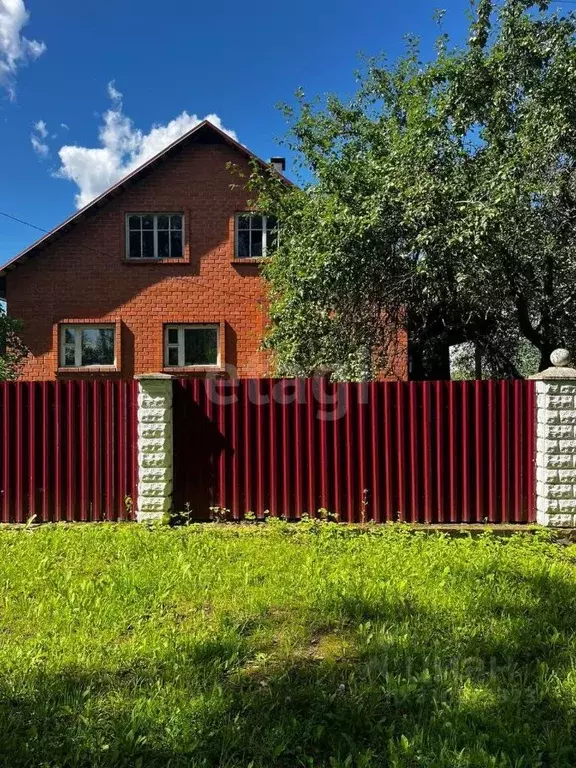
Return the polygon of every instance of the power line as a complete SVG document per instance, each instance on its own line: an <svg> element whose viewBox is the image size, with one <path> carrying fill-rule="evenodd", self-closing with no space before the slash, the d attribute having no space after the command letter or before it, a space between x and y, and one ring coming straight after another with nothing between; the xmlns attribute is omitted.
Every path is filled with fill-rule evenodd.
<svg viewBox="0 0 576 768"><path fill-rule="evenodd" d="M47 234L49 233L49 231L28 222L18 218L10 214L0 211L0 215L2 215L9 219L30 227Z"/></svg>
<svg viewBox="0 0 576 768"><path fill-rule="evenodd" d="M202 280L203 279L195 275L195 281L200 282L205 289L215 290L228 295L242 298L247 301L254 302L254 297L249 296L225 289L211 284L209 285ZM50 231L0 210L0 215L41 232L46 234L50 234ZM84 244L79 246L100 256L105 256L109 258L116 258L109 253L97 250Z"/></svg>

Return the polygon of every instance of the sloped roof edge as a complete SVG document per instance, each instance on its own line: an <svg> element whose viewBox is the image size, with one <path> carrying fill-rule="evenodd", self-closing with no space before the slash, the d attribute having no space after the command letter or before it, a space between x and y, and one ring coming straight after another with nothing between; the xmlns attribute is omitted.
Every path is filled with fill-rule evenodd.
<svg viewBox="0 0 576 768"><path fill-rule="evenodd" d="M252 160L256 161L264 167L268 167L267 163L215 125L208 120L204 120L160 152L110 187L99 196L19 253L0 268L0 278L28 259L37 250L48 246L72 227L85 219L91 212L107 203L111 199L122 191L124 187L136 181L139 176L154 166L203 130L209 128L233 148ZM292 187L292 184L289 180L280 174L285 182Z"/></svg>

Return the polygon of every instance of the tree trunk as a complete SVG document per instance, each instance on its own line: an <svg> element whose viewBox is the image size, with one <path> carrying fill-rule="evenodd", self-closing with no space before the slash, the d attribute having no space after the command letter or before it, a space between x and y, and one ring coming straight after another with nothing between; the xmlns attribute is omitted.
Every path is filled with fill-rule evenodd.
<svg viewBox="0 0 576 768"><path fill-rule="evenodd" d="M540 372L548 368L552 365L550 358L551 353L558 347L558 344L551 342L544 342L539 346L540 356L539 372Z"/></svg>
<svg viewBox="0 0 576 768"><path fill-rule="evenodd" d="M482 350L478 343L475 343L474 346L475 374L475 380L482 380Z"/></svg>
<svg viewBox="0 0 576 768"><path fill-rule="evenodd" d="M426 366L427 380L450 380L451 376L450 369L450 347L445 340L438 338L433 341L433 345L429 355L426 355Z"/></svg>
<svg viewBox="0 0 576 768"><path fill-rule="evenodd" d="M408 377L409 381L417 381L425 379L425 371L421 345L408 342Z"/></svg>
<svg viewBox="0 0 576 768"><path fill-rule="evenodd" d="M434 338L422 343L412 343L408 345L409 365L409 380L413 381L432 380L450 380L450 347L443 339Z"/></svg>

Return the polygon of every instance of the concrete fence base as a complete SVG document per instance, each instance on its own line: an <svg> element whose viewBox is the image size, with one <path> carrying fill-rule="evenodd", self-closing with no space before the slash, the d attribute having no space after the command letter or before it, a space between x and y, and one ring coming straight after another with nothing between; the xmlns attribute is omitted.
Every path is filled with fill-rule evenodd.
<svg viewBox="0 0 576 768"><path fill-rule="evenodd" d="M566 350L558 349L551 354L552 367L533 377L536 381L537 404L536 408L537 434L537 450L536 454L537 482L536 498L538 523L546 526L563 527L574 527L576 523L576 369L569 367L569 354Z"/></svg>
<svg viewBox="0 0 576 768"><path fill-rule="evenodd" d="M168 375L156 374L136 376L139 383L138 404L138 486L137 521L161 520L165 513L171 511L172 501L173 455L172 427L173 423L172 404L172 378Z"/></svg>

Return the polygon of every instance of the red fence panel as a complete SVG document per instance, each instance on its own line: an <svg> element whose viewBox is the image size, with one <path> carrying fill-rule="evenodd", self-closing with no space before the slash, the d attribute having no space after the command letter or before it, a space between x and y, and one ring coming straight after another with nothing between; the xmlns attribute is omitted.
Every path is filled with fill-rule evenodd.
<svg viewBox="0 0 576 768"><path fill-rule="evenodd" d="M4 523L25 522L35 514L37 522L113 520L130 518L135 507L137 483L137 382L84 380L59 382L0 382L0 521Z"/></svg>
<svg viewBox="0 0 576 768"><path fill-rule="evenodd" d="M236 520L249 511L296 518L326 508L344 521L376 520L439 523L526 523L535 520L535 398L533 381L505 381L332 384L324 379L182 380L174 381L174 500L177 510L188 504L197 519L207 519L210 505L229 509Z"/></svg>

